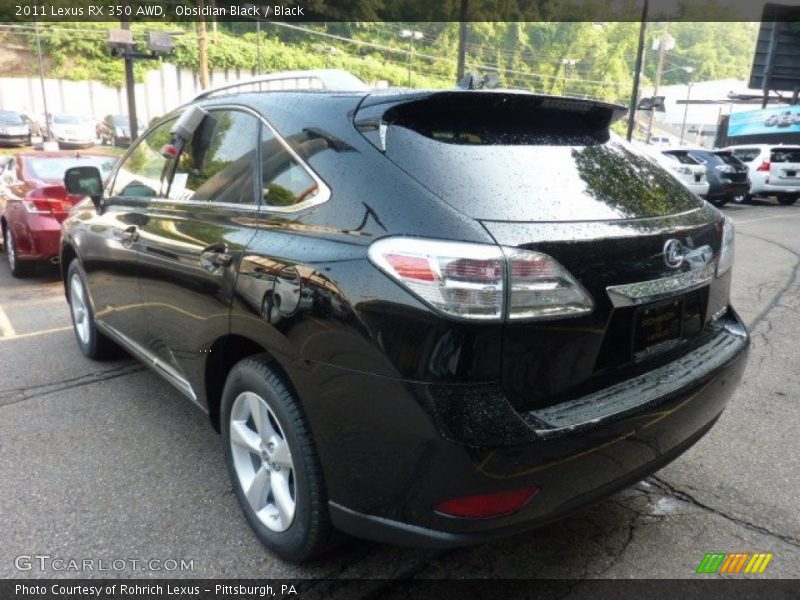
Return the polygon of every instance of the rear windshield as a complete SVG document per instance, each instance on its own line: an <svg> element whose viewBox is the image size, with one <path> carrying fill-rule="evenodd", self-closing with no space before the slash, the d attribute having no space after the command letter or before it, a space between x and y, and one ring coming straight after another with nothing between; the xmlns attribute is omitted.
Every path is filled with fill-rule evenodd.
<svg viewBox="0 0 800 600"><path fill-rule="evenodd" d="M700 165L699 161L692 157L686 152L665 152L664 154L669 157L683 164L690 165Z"/></svg>
<svg viewBox="0 0 800 600"><path fill-rule="evenodd" d="M723 162L731 166L737 167L741 167L742 165L741 161L737 158L731 153L727 152L718 152L720 153L715 153Z"/></svg>
<svg viewBox="0 0 800 600"><path fill-rule="evenodd" d="M732 151L735 156L741 160L747 162L751 162L755 160L760 154L760 150L757 148L743 148L741 149L736 149Z"/></svg>
<svg viewBox="0 0 800 600"><path fill-rule="evenodd" d="M438 196L464 213L478 219L514 221L567 221L612 220L654 217L684 212L702 206L702 201L687 190L652 159L646 158L617 136L582 135L579 131L561 135L551 131L527 140L516 131L507 134L478 127L435 127L418 131L406 125L393 124L386 131L386 156Z"/></svg>
<svg viewBox="0 0 800 600"><path fill-rule="evenodd" d="M60 157L38 158L26 159L25 164L26 169L35 179L46 182L59 183L63 181L65 171L69 168L76 166L96 166L100 171L104 180L113 168L115 158L110 157L90 156L85 157Z"/></svg>
<svg viewBox="0 0 800 600"><path fill-rule="evenodd" d="M783 148L781 149L773 149L771 153L771 162L780 163L800 163L800 148Z"/></svg>

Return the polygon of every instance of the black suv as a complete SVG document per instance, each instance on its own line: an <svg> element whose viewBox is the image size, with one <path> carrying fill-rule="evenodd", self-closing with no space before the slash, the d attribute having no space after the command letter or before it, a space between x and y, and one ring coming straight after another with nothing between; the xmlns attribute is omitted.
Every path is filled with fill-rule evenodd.
<svg viewBox="0 0 800 600"><path fill-rule="evenodd" d="M100 358L123 346L198 405L224 437L227 465L244 514L264 544L285 558L302 561L325 550L335 529L366 538L423 546L457 545L509 534L548 522L644 478L684 452L714 425L743 372L749 341L746 329L728 303L734 239L732 223L608 130L625 111L617 105L509 91L251 91L229 88L202 97L156 122L128 151L103 187L92 168L71 169L65 177L68 190L90 196L76 207L63 228L61 263L78 344L89 357Z"/></svg>

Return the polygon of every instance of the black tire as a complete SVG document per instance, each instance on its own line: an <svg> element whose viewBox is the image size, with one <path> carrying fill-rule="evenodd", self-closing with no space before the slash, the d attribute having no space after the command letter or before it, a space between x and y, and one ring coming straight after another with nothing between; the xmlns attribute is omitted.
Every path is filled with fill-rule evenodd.
<svg viewBox="0 0 800 600"><path fill-rule="evenodd" d="M327 505L327 494L314 442L300 403L286 384L267 355L255 355L237 363L227 377L221 400L221 425L226 457L226 463L234 490L248 522L263 544L282 559L298 563L310 560L328 551L336 541L337 536L331 523ZM274 416L291 453L295 507L292 521L284 531L275 531L267 527L257 515L247 499L234 464L234 455L231 440L231 417L236 399L246 392L254 393L264 401ZM257 454L250 454L258 462Z"/></svg>
<svg viewBox="0 0 800 600"><path fill-rule="evenodd" d="M82 353L89 358L96 360L101 360L116 357L121 353L119 346L97 329L94 316L93 306L89 296L86 275L79 261L75 259L68 266L66 279L67 293L75 338ZM76 276L80 283L85 301L85 311L83 318L87 319L88 333L86 340L82 339L78 331L78 324L76 320L76 312L73 308L73 293L71 287L73 281Z"/></svg>
<svg viewBox="0 0 800 600"><path fill-rule="evenodd" d="M728 201L732 199L731 197L722 197L711 199L709 199L709 202L714 206L718 208L720 208L724 206Z"/></svg>
<svg viewBox="0 0 800 600"><path fill-rule="evenodd" d="M4 247L7 253L7 259L12 276L16 278L23 278L31 275L35 268L35 263L31 261L24 261L20 260L15 241L12 232L4 229Z"/></svg>
<svg viewBox="0 0 800 600"><path fill-rule="evenodd" d="M739 194L732 197L731 199L734 204L738 204L740 205L750 203L752 199L752 195L747 193L743 194Z"/></svg>
<svg viewBox="0 0 800 600"><path fill-rule="evenodd" d="M779 204L787 206L795 204L799 196L778 196L777 199Z"/></svg>

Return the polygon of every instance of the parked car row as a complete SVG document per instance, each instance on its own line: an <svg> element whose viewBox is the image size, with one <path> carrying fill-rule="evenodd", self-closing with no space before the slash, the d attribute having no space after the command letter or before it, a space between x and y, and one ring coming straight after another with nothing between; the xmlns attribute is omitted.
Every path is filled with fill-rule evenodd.
<svg viewBox="0 0 800 600"><path fill-rule="evenodd" d="M93 117L76 114L56 113L49 115L47 119L13 111L0 111L0 144L14 146L33 145L34 141L40 138L48 138L56 141L61 148L77 148L94 146L97 142L114 146L127 146L131 141L129 119L127 115L106 115L100 122ZM139 133L144 132L145 126L140 120L138 126Z"/></svg>
<svg viewBox="0 0 800 600"><path fill-rule="evenodd" d="M738 203L747 202L757 197L775 197L780 205L793 205L800 197L800 145L766 144L746 144L711 150L702 148L655 148L651 146L641 146L643 150L656 159L686 187L718 207L732 201Z"/></svg>

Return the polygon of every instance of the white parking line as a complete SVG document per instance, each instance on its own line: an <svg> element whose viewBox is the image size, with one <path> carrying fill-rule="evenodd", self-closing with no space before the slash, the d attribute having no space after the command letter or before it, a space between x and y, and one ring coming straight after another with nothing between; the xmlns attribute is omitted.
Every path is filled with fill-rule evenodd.
<svg viewBox="0 0 800 600"><path fill-rule="evenodd" d="M11 338L16 337L16 333L7 316L1 306L0 309L0 338Z"/></svg>
<svg viewBox="0 0 800 600"><path fill-rule="evenodd" d="M62 327L44 330L7 336L0 336L0 343L8 341L12 341L32 337L62 332L72 330L72 326L66 326Z"/></svg>

